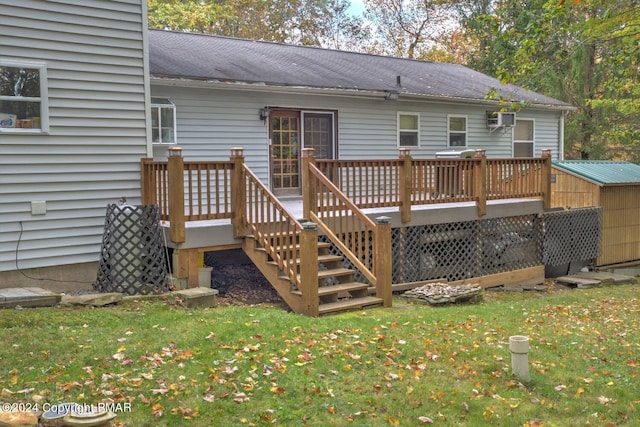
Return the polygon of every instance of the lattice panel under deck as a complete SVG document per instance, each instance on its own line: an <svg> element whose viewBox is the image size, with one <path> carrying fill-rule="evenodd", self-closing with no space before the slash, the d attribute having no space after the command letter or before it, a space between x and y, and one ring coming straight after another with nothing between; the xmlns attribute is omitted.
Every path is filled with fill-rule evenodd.
<svg viewBox="0 0 640 427"><path fill-rule="evenodd" d="M548 212L543 215L542 227L544 234L543 261L545 265L558 266L575 261L581 261L594 259L601 255L601 233L602 211L601 207L591 207L576 209Z"/></svg>
<svg viewBox="0 0 640 427"><path fill-rule="evenodd" d="M392 229L393 272L392 283L404 283L435 279L459 280L507 271L527 268L541 264L541 238L539 232L538 221L535 214L504 218L397 228ZM361 246L371 253L372 249L371 240L363 239ZM344 266L348 268L354 268L351 262L345 259ZM359 272L355 277L360 281L367 282ZM338 255L343 255L333 246L331 252ZM321 236L321 240L328 241L325 236Z"/></svg>

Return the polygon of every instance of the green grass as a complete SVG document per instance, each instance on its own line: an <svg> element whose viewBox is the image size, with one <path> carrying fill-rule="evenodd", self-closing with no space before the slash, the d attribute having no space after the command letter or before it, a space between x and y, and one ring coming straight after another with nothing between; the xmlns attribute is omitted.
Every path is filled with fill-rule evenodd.
<svg viewBox="0 0 640 427"><path fill-rule="evenodd" d="M499 426L636 425L640 419L640 304L637 285L618 285L554 294L522 293L485 293L484 301L478 304L437 307L410 304L398 298L391 309L379 308L314 319L266 306L244 307L228 306L211 309L186 309L158 300L129 301L114 307L91 309L62 307L0 311L0 389L3 402L48 403L74 402L92 404L105 401L128 403L132 411L117 413L118 426L235 426L239 425L336 426L438 425L443 426ZM511 335L530 336L530 381L524 383L512 375L508 340Z"/></svg>

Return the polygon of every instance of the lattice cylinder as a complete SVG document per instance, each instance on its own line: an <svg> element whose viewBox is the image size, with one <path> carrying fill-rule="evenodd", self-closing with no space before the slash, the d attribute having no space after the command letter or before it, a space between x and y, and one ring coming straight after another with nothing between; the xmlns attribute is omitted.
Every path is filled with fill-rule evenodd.
<svg viewBox="0 0 640 427"><path fill-rule="evenodd" d="M136 206L121 204L109 204L107 208L97 279L93 288L101 292L118 292L130 295L140 294L161 293L169 291L169 282L162 230L160 224L157 205Z"/></svg>

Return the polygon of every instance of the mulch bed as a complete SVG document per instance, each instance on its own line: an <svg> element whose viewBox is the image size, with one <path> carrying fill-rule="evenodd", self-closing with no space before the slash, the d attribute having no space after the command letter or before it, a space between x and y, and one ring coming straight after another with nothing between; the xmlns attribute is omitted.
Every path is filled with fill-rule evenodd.
<svg viewBox="0 0 640 427"><path fill-rule="evenodd" d="M225 251L209 252L205 254L205 264L213 268L213 273L212 287L220 292L217 298L218 304L235 305L272 304L284 304L284 302L272 286L241 250L229 250Z"/></svg>

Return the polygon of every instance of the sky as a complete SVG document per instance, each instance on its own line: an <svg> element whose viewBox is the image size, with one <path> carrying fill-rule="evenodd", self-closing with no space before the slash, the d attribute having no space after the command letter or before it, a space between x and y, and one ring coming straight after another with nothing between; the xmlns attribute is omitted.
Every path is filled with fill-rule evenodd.
<svg viewBox="0 0 640 427"><path fill-rule="evenodd" d="M351 0L349 9L348 10L352 15L356 16L361 15L364 10L364 4L363 0Z"/></svg>

